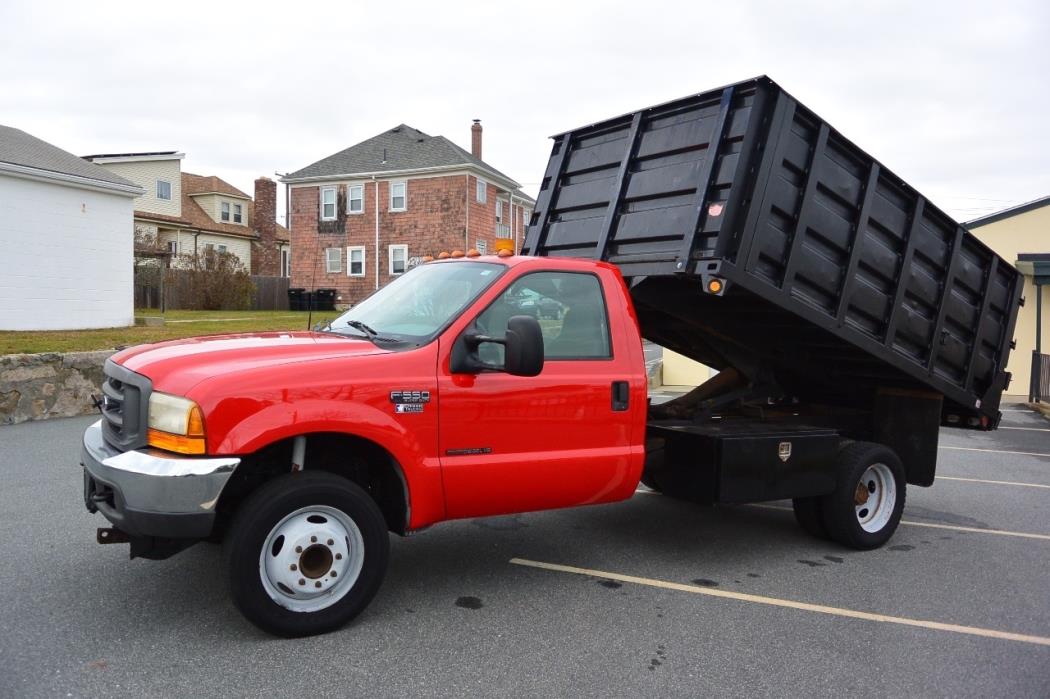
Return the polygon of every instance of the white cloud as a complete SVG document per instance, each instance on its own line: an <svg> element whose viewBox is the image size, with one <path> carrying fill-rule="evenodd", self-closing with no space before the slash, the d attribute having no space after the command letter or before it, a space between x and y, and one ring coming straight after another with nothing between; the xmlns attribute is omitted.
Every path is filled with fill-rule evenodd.
<svg viewBox="0 0 1050 699"><path fill-rule="evenodd" d="M470 119L484 119L486 160L535 191L549 152L548 135L647 105L765 73L958 218L963 219L1050 193L1050 137L1044 123L1050 108L1047 83L1050 55L1043 43L1050 27L1050 10L1042 2L681 2L436 3L404 1L396 3L85 3L25 2L0 6L0 120L77 153L167 149L185 150L187 171L221 176L249 192L255 176L294 170L402 122L469 146Z"/></svg>

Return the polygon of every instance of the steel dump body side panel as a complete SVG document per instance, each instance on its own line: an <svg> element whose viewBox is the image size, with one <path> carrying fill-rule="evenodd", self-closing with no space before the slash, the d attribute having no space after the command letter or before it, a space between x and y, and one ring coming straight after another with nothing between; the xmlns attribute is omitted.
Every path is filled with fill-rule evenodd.
<svg viewBox="0 0 1050 699"><path fill-rule="evenodd" d="M773 366L789 387L823 399L845 389L865 394L882 385L931 389L945 395L945 415L995 426L1022 284L1016 270L893 173L764 76L654 107L558 135L522 252L535 255L589 257L614 262L629 279L646 337L720 369L736 354L749 354ZM705 294L701 282L713 274L729 282L723 296Z"/></svg>

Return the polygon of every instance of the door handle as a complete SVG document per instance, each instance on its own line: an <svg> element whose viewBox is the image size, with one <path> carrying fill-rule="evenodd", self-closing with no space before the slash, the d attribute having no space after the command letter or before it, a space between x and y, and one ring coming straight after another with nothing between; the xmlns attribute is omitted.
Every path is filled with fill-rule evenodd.
<svg viewBox="0 0 1050 699"><path fill-rule="evenodd" d="M612 384L612 410L618 412L627 411L629 407L629 381L614 381Z"/></svg>

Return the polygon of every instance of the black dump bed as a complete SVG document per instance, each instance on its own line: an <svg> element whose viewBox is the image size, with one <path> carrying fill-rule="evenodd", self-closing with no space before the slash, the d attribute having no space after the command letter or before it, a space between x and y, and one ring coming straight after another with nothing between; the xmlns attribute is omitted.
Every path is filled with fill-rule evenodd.
<svg viewBox="0 0 1050 699"><path fill-rule="evenodd" d="M1016 270L893 173L764 76L604 121L556 136L523 250L524 254L597 258L617 264L629 283L644 337L716 368L735 367L750 375L762 370L773 374L778 385L796 396L833 405L869 405L878 390L901 389L942 393L944 421L970 427L995 427L1001 394L1009 380L1006 367L1023 279Z"/></svg>

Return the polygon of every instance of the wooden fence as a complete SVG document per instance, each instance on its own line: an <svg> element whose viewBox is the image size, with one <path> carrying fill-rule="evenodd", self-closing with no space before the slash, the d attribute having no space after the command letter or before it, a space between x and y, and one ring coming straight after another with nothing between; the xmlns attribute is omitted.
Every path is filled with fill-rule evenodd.
<svg viewBox="0 0 1050 699"><path fill-rule="evenodd" d="M289 277L258 276L249 277L254 285L249 310L289 310L288 299ZM193 307L187 277L178 270L169 270L164 287L165 304L164 309L179 310ZM136 308L161 308L161 289L154 284L140 283L136 282L134 289L134 302Z"/></svg>

